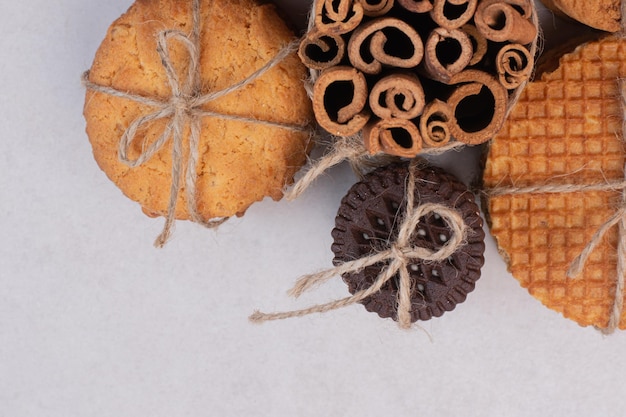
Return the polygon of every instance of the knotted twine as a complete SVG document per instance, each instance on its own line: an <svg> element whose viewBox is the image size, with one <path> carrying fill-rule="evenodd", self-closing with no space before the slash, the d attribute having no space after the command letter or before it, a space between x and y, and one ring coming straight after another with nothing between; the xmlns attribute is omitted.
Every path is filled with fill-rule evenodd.
<svg viewBox="0 0 626 417"><path fill-rule="evenodd" d="M320 285L334 277L362 271L365 267L384 262L389 264L381 270L373 284L349 297L299 310L266 314L256 310L249 318L251 322L260 323L271 320L278 320L326 312L354 304L381 290L384 285L398 273L399 277L397 299L398 327L405 329L411 328L411 303L412 284L408 268L415 261L441 262L451 256L466 244L466 239L469 228L458 211L438 203L427 203L414 207L415 191L415 173L417 161L410 163L406 187L406 197L405 215L400 225L397 239L394 243L390 243L388 248L353 261L349 261L318 273L301 277L287 294L298 297L315 286ZM430 214L439 214L451 231L450 239L437 251L418 246L411 246L411 237L421 218Z"/></svg>
<svg viewBox="0 0 626 417"><path fill-rule="evenodd" d="M622 191L621 201L614 215L599 227L581 253L573 260L567 272L568 277L574 279L580 277L586 263L591 254L602 241L607 232L616 225L618 226L618 239L615 294L608 323L606 328L598 328L603 334L611 334L618 328L624 307L623 304L626 276L626 165L624 171L625 179L595 184L583 184L543 185L524 187L497 187L483 191L489 197L508 195L533 194L554 194L599 191ZM618 79L622 113L622 141L625 141L626 129L626 79ZM622 12L626 14L626 0L622 5Z"/></svg>
<svg viewBox="0 0 626 417"><path fill-rule="evenodd" d="M356 175L360 177L371 169L389 164L391 160L398 160L399 158L382 154L370 155L364 144L362 131L354 135L345 137L341 136L330 135L333 142L328 153L310 164L308 171L285 192L285 198L289 200L295 200L302 194L315 182L317 178L329 169L345 161L349 163ZM434 156L441 155L449 151L460 151L468 145L458 141L453 141L443 146L423 149L419 152L419 156ZM536 57L542 49L543 41L538 15L533 1L530 1L532 9L531 21L537 29L537 37L530 45L530 55ZM505 117L506 119L517 102L529 80L524 80L510 95ZM320 70L310 69L308 79L305 84L309 97L313 99L313 87L320 74ZM307 31L312 31L315 26L315 17L316 3L324 0L314 0L310 10Z"/></svg>
<svg viewBox="0 0 626 417"><path fill-rule="evenodd" d="M305 132L311 130L306 126L273 122L254 118L204 110L202 106L240 89L252 83L297 50L299 41L294 41L283 48L268 62L249 76L235 84L218 91L202 93L202 83L200 69L200 0L192 0L192 24L191 33L187 34L179 30L169 29L158 32L156 48L173 95L165 100L143 96L111 87L97 84L89 80L89 71L85 72L82 77L83 85L89 90L125 99L156 108L153 112L135 119L128 127L120 139L118 150L118 160L131 168L144 165L172 139L172 173L170 195L164 227L154 244L158 247L163 247L170 237L175 220L175 212L181 180L184 171L187 205L191 220L208 228L214 228L226 221L228 217L203 220L197 211L196 192L196 170L199 154L198 150L202 118L209 117L275 127L292 131ZM164 118L170 118L163 132L156 141L144 149L136 159L128 158L128 152L140 128L153 122ZM189 56L189 66L186 80L182 82L174 67L167 44L170 39L178 40L185 48ZM190 150L186 166L183 160L183 131L188 124L190 128L188 142Z"/></svg>

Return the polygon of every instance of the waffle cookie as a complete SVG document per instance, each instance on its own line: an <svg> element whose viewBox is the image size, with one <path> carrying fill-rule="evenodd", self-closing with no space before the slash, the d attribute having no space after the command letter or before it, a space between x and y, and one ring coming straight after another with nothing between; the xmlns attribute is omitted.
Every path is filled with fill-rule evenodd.
<svg viewBox="0 0 626 417"><path fill-rule="evenodd" d="M621 189L605 190L586 189L582 186L605 185L624 180L623 99L618 79L626 76L626 40L611 36L583 45L561 58L558 69L529 84L523 93L500 134L492 141L486 160L483 179L485 194L484 206L491 231L510 271L529 292L547 306L584 326L591 325L606 329L613 314L615 327L626 328L626 313L614 314L615 298L623 300L624 294L616 294L618 246L618 226L610 227L587 259L578 277L568 277L567 273L572 263L592 239L595 232L612 217L623 203Z"/></svg>
<svg viewBox="0 0 626 417"><path fill-rule="evenodd" d="M544 5L553 11L559 14L564 15L591 27L610 32L618 32L621 28L621 14L620 10L621 4L621 0L541 0Z"/></svg>
<svg viewBox="0 0 626 417"><path fill-rule="evenodd" d="M243 214L251 204L267 196L280 200L284 186L292 181L294 174L305 161L310 145L307 123L312 119L312 110L302 82L307 73L294 52L253 81L202 104L192 105L194 99L233 87L268 64L293 40L294 36L273 5L252 0L153 0L137 0L128 11L112 24L98 50L86 80L88 87L84 109L88 134L97 163L110 179L131 199L140 203L145 213L151 216L164 216L172 211L169 206L172 194L173 160L172 130L168 130L175 113L142 124L126 148L127 160L142 162L133 164L120 162L120 142L134 122L159 109L158 104L182 103L186 107L180 115L183 120L181 154L181 183L175 206L175 218L192 219L188 202L189 176L195 180L195 209L202 220ZM192 63L190 50L198 50L196 85L186 91L184 87L192 77L188 73ZM157 107L95 89L109 88L157 102ZM192 116L204 111L199 121L198 143L193 148L190 144ZM163 55L171 60L171 72L183 91L177 97ZM154 154L142 159L163 135L168 140ZM192 166L187 164L193 149L198 153L194 173L185 173ZM198 48L187 46L194 41L193 18L197 12ZM165 46L158 43L161 36L166 37ZM285 126L303 127L299 131Z"/></svg>

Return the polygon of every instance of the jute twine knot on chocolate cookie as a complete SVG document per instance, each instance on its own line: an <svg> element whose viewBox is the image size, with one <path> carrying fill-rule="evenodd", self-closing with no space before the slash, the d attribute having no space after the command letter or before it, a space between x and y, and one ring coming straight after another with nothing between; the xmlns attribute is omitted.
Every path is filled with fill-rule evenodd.
<svg viewBox="0 0 626 417"><path fill-rule="evenodd" d="M362 182L355 184L344 199L337 215L333 249L336 254L334 268L300 278L288 294L296 297L336 276L343 276L353 296L301 310L275 313L255 312L249 319L254 322L283 319L333 310L360 302L383 317L394 317L401 328L407 328L418 319L425 320L453 309L455 304L464 300L467 293L473 289L483 261L482 223L472 195L452 177L435 168L419 168L417 160L409 164L397 164L379 169L364 177ZM384 299L384 311L372 308L371 300ZM360 236L355 244L347 242L355 236ZM363 222L374 224L372 230ZM434 287L442 288L431 292Z"/></svg>
<svg viewBox="0 0 626 417"><path fill-rule="evenodd" d="M196 199L196 170L199 154L198 148L202 118L209 117L274 127L297 132L311 132L310 126L274 122L256 118L204 110L204 105L245 87L258 79L297 50L298 41L294 41L284 47L267 63L247 77L226 88L207 93L202 93L202 82L200 78L200 0L192 0L192 28L189 34L176 30L169 29L158 32L156 48L166 75L167 81L171 89L171 98L163 100L132 93L89 81L89 70L84 73L82 78L84 86L89 90L129 100L155 108L153 112L137 118L125 130L119 142L118 157L121 162L129 167L134 168L142 165L152 158L171 140L172 152L171 186L165 224L162 231L155 241L155 246L162 247L170 237L175 218L175 211L181 182L184 178L188 210L191 220L209 228L217 227L229 218L225 217L205 220L198 214ZM140 129L161 119L169 119L160 136L151 144L143 147L142 151L134 160L127 155ZM189 61L187 74L179 74L174 66L169 47L170 41L176 41L183 45ZM184 130L189 127L188 143L189 151L185 164L183 151Z"/></svg>

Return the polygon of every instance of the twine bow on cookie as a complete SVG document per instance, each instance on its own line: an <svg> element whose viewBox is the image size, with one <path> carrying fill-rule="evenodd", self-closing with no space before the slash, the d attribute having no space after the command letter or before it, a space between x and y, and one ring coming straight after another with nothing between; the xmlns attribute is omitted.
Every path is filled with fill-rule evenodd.
<svg viewBox="0 0 626 417"><path fill-rule="evenodd" d="M279 51L270 61L246 78L231 86L218 91L202 93L202 82L200 78L200 0L192 0L192 29L191 34L171 29L160 31L157 36L157 51L165 71L172 95L166 100L162 100L139 95L94 83L89 80L89 71L85 72L82 77L84 86L89 90L122 98L153 107L155 111L134 120L127 128L120 140L118 150L118 157L121 162L132 168L140 166L149 160L172 139L172 178L165 225L155 242L155 246L162 247L170 237L175 218L175 212L181 180L184 172L188 210L191 220L206 227L215 228L228 219L223 218L203 220L197 211L196 196L196 170L199 154L198 150L202 117L211 117L275 127L295 131L309 131L307 126L279 123L247 117L203 110L204 105L249 85L282 61L289 55L297 50L298 41L292 42ZM129 158L128 152L137 135L139 129L157 120L169 118L163 132L156 141L145 148L136 159ZM183 82L175 69L169 51L168 44L169 40L176 40L184 46L189 56L188 72ZM188 136L189 154L185 167L183 159L183 149L184 131L187 124L191 128Z"/></svg>
<svg viewBox="0 0 626 417"><path fill-rule="evenodd" d="M315 305L305 309L285 312L271 313L254 312L250 317L250 321L258 323L308 315L312 313L321 313L354 304L381 290L384 285L397 274L399 275L398 302L397 310L399 327L407 329L411 326L411 300L412 284L408 269L415 260L439 262L451 256L465 244L468 231L468 227L460 214L455 210L441 204L427 203L414 207L415 174L415 165L411 163L406 188L406 214L400 226L396 242L390 244L388 248L356 260L343 263L333 268L314 274L302 276L288 294L296 297L336 276L358 272L369 266L379 263L388 263L371 286L349 297L323 304ZM435 213L441 216L451 231L451 237L442 247L435 251L422 247L411 246L411 237L422 217Z"/></svg>
<svg viewBox="0 0 626 417"><path fill-rule="evenodd" d="M602 241L607 232L618 225L618 238L615 294L607 326L603 328L598 328L603 334L611 334L618 328L624 308L623 304L626 276L626 165L624 169L624 179L595 184L579 184L543 185L524 187L497 187L485 191L486 195L492 197L506 195L533 194L553 194L600 191L622 191L621 201L614 214L598 228L588 243L577 257L571 263L567 272L567 277L573 279L578 278L582 273L586 263L592 253ZM622 112L622 142L626 133L626 79L618 79ZM626 8L622 9L626 14ZM626 5L626 1L622 4Z"/></svg>

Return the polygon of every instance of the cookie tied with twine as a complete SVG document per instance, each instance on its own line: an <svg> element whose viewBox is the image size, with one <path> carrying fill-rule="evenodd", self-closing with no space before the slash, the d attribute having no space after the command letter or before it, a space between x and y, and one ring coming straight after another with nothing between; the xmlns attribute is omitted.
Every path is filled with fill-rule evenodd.
<svg viewBox="0 0 626 417"><path fill-rule="evenodd" d="M626 113L626 40L620 36L607 36L597 41L586 43L562 58L558 69L529 84L502 131L491 143L483 179L488 223L511 273L530 293L544 304L583 326L592 325L606 333L626 328L626 313L624 309L624 274L626 270L625 163L624 140Z"/></svg>
<svg viewBox="0 0 626 417"><path fill-rule="evenodd" d="M409 328L413 322L440 316L465 300L468 293L473 290L484 260L484 235L481 218L472 193L452 176L439 169L417 165L417 160L409 164L396 164L381 168L369 174L360 182L354 185L343 200L336 219L336 227L333 231L335 259L335 267L322 272L301 277L289 293L296 297L336 276L342 276L353 296L295 311L272 313L255 312L249 319L254 322L283 319L330 311L360 302L367 310L378 313L382 317L393 317L401 328Z"/></svg>
<svg viewBox="0 0 626 417"><path fill-rule="evenodd" d="M84 111L88 133L98 164L128 197L139 202L148 215L166 217L166 224L154 245L163 246L169 238L175 219L188 219L208 227L216 227L232 215L243 215L248 206L266 196L281 199L283 187L292 181L294 173L305 161L310 145L310 128L311 108L302 81L306 72L294 53L297 48L293 35L271 5L260 5L251 0L163 0L155 1L137 0L135 4L110 27L91 68L82 78L87 91Z"/></svg>

